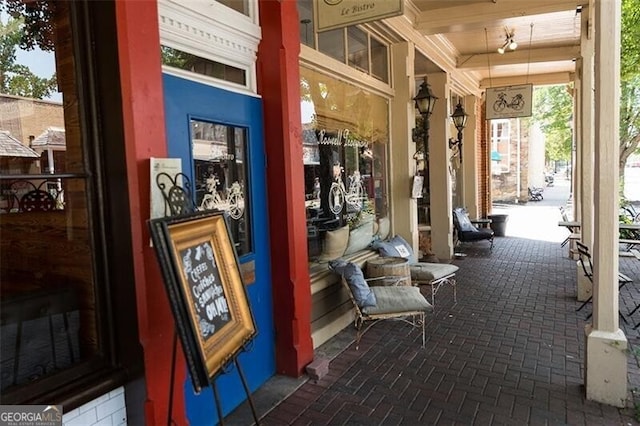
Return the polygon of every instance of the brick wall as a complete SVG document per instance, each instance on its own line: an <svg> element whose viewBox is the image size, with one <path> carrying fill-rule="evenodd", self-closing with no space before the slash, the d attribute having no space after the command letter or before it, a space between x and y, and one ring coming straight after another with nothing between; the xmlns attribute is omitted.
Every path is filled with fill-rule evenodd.
<svg viewBox="0 0 640 426"><path fill-rule="evenodd" d="M13 137L28 145L30 136L36 137L42 133L49 127L53 127L64 128L63 105L57 102L33 99L7 95L0 95L0 130L6 130L10 132Z"/></svg>
<svg viewBox="0 0 640 426"><path fill-rule="evenodd" d="M63 415L63 426L116 426L127 425L124 387L120 387L82 406Z"/></svg>

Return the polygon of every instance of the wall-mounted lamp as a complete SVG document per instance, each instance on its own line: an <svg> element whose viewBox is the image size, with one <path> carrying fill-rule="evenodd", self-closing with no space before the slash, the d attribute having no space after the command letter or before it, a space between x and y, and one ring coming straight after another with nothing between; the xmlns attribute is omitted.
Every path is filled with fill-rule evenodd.
<svg viewBox="0 0 640 426"><path fill-rule="evenodd" d="M428 83L426 75L417 94L413 99L416 107L420 113L423 119L424 134L423 135L423 147L417 148L414 158L419 159L424 159L425 152L428 152L429 130L429 118L433 111L437 98L432 92Z"/></svg>
<svg viewBox="0 0 640 426"><path fill-rule="evenodd" d="M457 135L457 140L449 139L449 148L452 149L456 146L458 146L459 153L460 157L460 161L462 164L462 133L466 125L467 118L468 116L459 100L455 110L451 116L451 118L458 132Z"/></svg>
<svg viewBox="0 0 640 426"><path fill-rule="evenodd" d="M508 29L505 28L506 37L505 42L502 46L497 49L498 53L500 54L504 54L507 48L511 50L515 50L518 46L517 42L515 42L514 37L514 33L513 31L509 32Z"/></svg>

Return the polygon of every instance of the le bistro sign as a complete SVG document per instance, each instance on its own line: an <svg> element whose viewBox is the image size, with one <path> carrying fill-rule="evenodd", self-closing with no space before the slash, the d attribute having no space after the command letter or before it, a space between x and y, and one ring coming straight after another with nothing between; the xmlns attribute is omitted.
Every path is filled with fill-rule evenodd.
<svg viewBox="0 0 640 426"><path fill-rule="evenodd" d="M382 19L403 14L403 0L314 0L314 6L315 28L319 32Z"/></svg>

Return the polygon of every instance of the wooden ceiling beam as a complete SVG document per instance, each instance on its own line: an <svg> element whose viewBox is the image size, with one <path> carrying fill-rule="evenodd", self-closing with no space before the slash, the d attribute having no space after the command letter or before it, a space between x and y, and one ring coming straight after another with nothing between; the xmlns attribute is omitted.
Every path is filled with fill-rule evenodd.
<svg viewBox="0 0 640 426"><path fill-rule="evenodd" d="M490 22L494 26L504 25L503 21L525 18L529 16L573 10L583 3L589 4L587 0L532 0L528 1L518 0L501 0L497 3L491 2L467 5L456 2L450 7L445 7L427 10L418 14L415 24L415 28L424 35L474 30L486 28Z"/></svg>
<svg viewBox="0 0 640 426"><path fill-rule="evenodd" d="M484 53L460 56L457 61L457 68L468 70L480 70L485 69L490 65L491 67L509 65L544 62L550 62L572 60L580 56L580 46L567 46L563 47L559 47L532 49L519 48L515 51L506 53L501 55L495 51L488 54Z"/></svg>
<svg viewBox="0 0 640 426"><path fill-rule="evenodd" d="M559 72L557 73L553 73L529 75L518 75L506 77L487 79L480 80L480 88L483 90L492 87L503 87L519 85L528 83L537 86L560 84L567 84L575 80L575 73L571 72Z"/></svg>

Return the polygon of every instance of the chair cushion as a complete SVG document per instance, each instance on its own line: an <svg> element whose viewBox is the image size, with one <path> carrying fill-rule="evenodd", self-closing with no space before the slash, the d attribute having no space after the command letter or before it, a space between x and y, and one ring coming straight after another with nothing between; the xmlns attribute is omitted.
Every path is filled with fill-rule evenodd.
<svg viewBox="0 0 640 426"><path fill-rule="evenodd" d="M329 261L329 268L343 277L347 282L357 305L361 308L376 306L377 303L375 294L369 286L364 278L363 272L359 266L352 262L347 262L342 259L337 259L335 260Z"/></svg>
<svg viewBox="0 0 640 426"><path fill-rule="evenodd" d="M447 276L454 274L458 271L459 267L451 264L443 263L432 263L418 262L410 266L411 279L414 281L428 282L438 280Z"/></svg>
<svg viewBox="0 0 640 426"><path fill-rule="evenodd" d="M358 227L353 229L349 232L348 243L345 251L344 252L344 256L352 254L358 251L363 250L368 247L371 243L373 236L373 222L369 221Z"/></svg>
<svg viewBox="0 0 640 426"><path fill-rule="evenodd" d="M478 241L491 239L495 233L491 229L487 229L483 228L484 229L477 229L473 232L459 232L459 240L466 242Z"/></svg>
<svg viewBox="0 0 640 426"><path fill-rule="evenodd" d="M460 232L480 232L471 222L467 214L464 210L460 208L454 209L454 214L458 223L458 227Z"/></svg>
<svg viewBox="0 0 640 426"><path fill-rule="evenodd" d="M378 220L378 229L376 235L376 237L380 240L384 240L388 237L390 230L390 221L388 217L383 217L379 219Z"/></svg>
<svg viewBox="0 0 640 426"><path fill-rule="evenodd" d="M324 247L322 252L317 261L327 261L339 258L343 256L348 244L349 234L349 228L347 224L345 226L335 230L326 232L324 240Z"/></svg>
<svg viewBox="0 0 640 426"><path fill-rule="evenodd" d="M405 286L394 286L390 287L384 286L371 287L377 301L376 306L366 307L362 309L363 313L371 315L376 314L383 314L400 313L408 311L428 311L432 309L431 305L420 292L419 287Z"/></svg>
<svg viewBox="0 0 640 426"><path fill-rule="evenodd" d="M412 264L416 262L412 247L399 235L395 235L392 239L384 241L376 241L372 244L372 248L377 249L382 257L402 257L409 260L409 263Z"/></svg>

